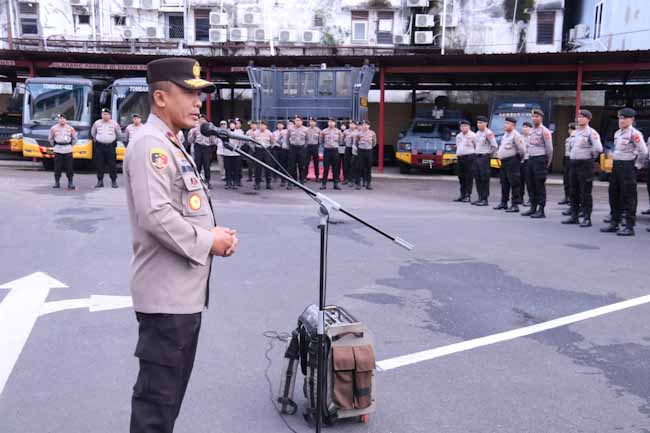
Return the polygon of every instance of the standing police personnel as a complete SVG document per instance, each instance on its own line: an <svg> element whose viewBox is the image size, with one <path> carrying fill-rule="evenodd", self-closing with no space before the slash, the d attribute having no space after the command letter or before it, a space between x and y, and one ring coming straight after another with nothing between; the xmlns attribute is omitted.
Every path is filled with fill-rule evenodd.
<svg viewBox="0 0 650 433"><path fill-rule="evenodd" d="M72 190L76 188L73 183L73 177L74 173L73 166L73 145L76 144L77 138L76 130L71 126L67 124L67 120L65 114L59 114L58 119L58 123L52 126L49 132L48 141L53 146L54 158L54 176L55 182L52 188L60 188L60 179L63 167L65 169L68 182L68 189Z"/></svg>
<svg viewBox="0 0 650 433"><path fill-rule="evenodd" d="M306 156L305 149L308 129L303 124L302 118L300 116L296 116L293 128L289 129L287 139L290 147L289 152L289 172L294 179L304 184L306 177L306 163L305 165ZM290 190L292 189L292 185L288 184L286 189Z"/></svg>
<svg viewBox="0 0 650 433"><path fill-rule="evenodd" d="M528 161L527 178L528 191L531 202L531 209L527 212L522 214L535 219L545 218L546 192L546 182L548 171L552 162L553 150L552 136L550 130L542 124L544 113L542 109L532 109L532 115L533 127L530 134L527 151L529 157Z"/></svg>
<svg viewBox="0 0 650 433"><path fill-rule="evenodd" d="M223 139L216 137L217 145L217 152L218 168L222 181L226 181L225 171L224 152L224 148ZM228 129L228 124L226 120L221 120L219 126L221 128Z"/></svg>
<svg viewBox="0 0 650 433"><path fill-rule="evenodd" d="M320 132L320 141L324 146L324 170L321 185L321 189L326 189L326 187L330 168L332 166L334 190L341 190L338 185L340 177L340 162L339 147L343 141L343 133L336 126L336 120L330 117L328 121L328 127Z"/></svg>
<svg viewBox="0 0 650 433"><path fill-rule="evenodd" d="M262 145L255 146L255 151L254 156L258 159L267 164L271 164L271 158L269 154L271 147L275 140L272 132L268 130L266 122L263 119L259 124L259 128L254 138ZM272 180L271 172L266 169L264 169L259 165L255 165L255 184L254 189L259 191L261 183L262 169L264 172L266 183L266 189L269 190L273 189L271 185L271 178Z"/></svg>
<svg viewBox="0 0 650 433"><path fill-rule="evenodd" d="M343 132L344 136L345 151L343 167L344 165L344 175L345 179L344 184L348 184L349 186L353 186L355 177L354 172L355 168L353 162L354 157L353 156L352 148L356 138L358 131L356 122L353 120L349 121L348 128Z"/></svg>
<svg viewBox="0 0 650 433"><path fill-rule="evenodd" d="M242 187L242 176L243 178L242 169L242 160L241 155L237 154L238 158L236 164L238 168L238 172L236 176L236 187ZM235 125L235 129L233 132L244 135L244 131L242 129L242 121L238 118L234 118ZM245 146L247 143L240 140L230 140L231 143L236 146ZM252 177L250 180L252 181Z"/></svg>
<svg viewBox="0 0 650 433"><path fill-rule="evenodd" d="M527 182L528 154L528 142L529 142L532 125L532 123L528 121L524 121L522 125L522 138L524 142L524 147L526 150L522 159L520 166L520 174L521 182L520 197L519 201L525 206L530 206L530 190L528 187L528 196L529 198L527 202L524 201L524 197L526 192ZM530 216L530 210L521 214L524 216Z"/></svg>
<svg viewBox="0 0 650 433"><path fill-rule="evenodd" d="M132 123L126 127L124 132L123 139L124 144L127 148L130 141L133 137L136 131L138 131L142 126L142 120L140 115L136 113L132 113Z"/></svg>
<svg viewBox="0 0 650 433"><path fill-rule="evenodd" d="M285 128L285 123L279 120L276 124L276 129L273 133L274 137L274 155L281 166L276 168L282 172L284 167L284 171L289 172L289 146L287 136L288 131ZM285 188L286 182L283 177L281 180L280 186Z"/></svg>
<svg viewBox="0 0 650 433"><path fill-rule="evenodd" d="M604 150L598 133L588 125L592 117L592 112L582 109L577 118L578 126L570 143L570 151L571 177L569 183L572 189L570 196L572 201L571 206L571 216L562 224L578 224L578 215L579 209L583 215L583 220L580 224L581 227L592 227L591 216L593 205L592 191L594 176L593 161Z"/></svg>
<svg viewBox="0 0 650 433"><path fill-rule="evenodd" d="M245 135L255 140L258 132L258 122L253 120L249 122L250 128L246 131ZM247 182L253 182L254 166L253 162L247 161L247 165L248 177ZM242 144L252 152L250 153L255 153L255 149L253 147L253 143L246 142Z"/></svg>
<svg viewBox="0 0 650 433"><path fill-rule="evenodd" d="M207 117L203 114L201 114L197 125L188 132L188 142L193 146L194 152L194 160L197 166L199 173L203 172L204 178L207 184L208 189L212 188L210 183L211 177L211 172L210 168L214 153L217 143L215 139L217 137L208 137L201 134L201 125L208 123Z"/></svg>
<svg viewBox="0 0 650 433"><path fill-rule="evenodd" d="M216 226L209 194L191 157L178 141L176 134L179 129L194 126L201 106L200 91L214 91L214 84L200 79L200 65L190 58L168 58L150 62L147 67L147 80L152 111L144 127L127 150L124 166L128 205L132 230L134 256L132 262L131 292L140 332L134 356L139 358L140 370L133 391L130 433L172 433L193 367L201 322L201 313L208 304L210 275L213 256L229 257L235 252L238 242L234 231Z"/></svg>
<svg viewBox="0 0 650 433"><path fill-rule="evenodd" d="M313 165L314 169L315 182L319 181L320 166L319 159L319 147L321 130L317 126L316 118L310 117L309 122L309 128L307 128L306 149L306 156L304 161L306 174L308 172L310 161Z"/></svg>
<svg viewBox="0 0 650 433"><path fill-rule="evenodd" d="M570 193L571 195L570 176L570 150L573 138L574 134L575 136L576 125L573 121L568 126L568 136L565 140L565 151L563 159L563 178L564 198L558 202L558 205L564 205L571 204Z"/></svg>
<svg viewBox="0 0 650 433"><path fill-rule="evenodd" d="M236 190L241 184L241 156L236 152L228 147L228 143L224 143L223 147L224 163L226 182L225 189L231 189ZM233 134L236 130L236 122L232 119L229 123L228 128ZM228 142L234 146L238 145L238 141L232 139Z"/></svg>
<svg viewBox="0 0 650 433"><path fill-rule="evenodd" d="M473 173L476 150L476 134L470 130L470 122L464 119L460 121L460 132L456 136L456 154L458 159L457 168L460 187L460 197L454 200L456 202L471 202L471 196L473 184Z"/></svg>
<svg viewBox="0 0 650 433"><path fill-rule="evenodd" d="M108 166L108 170L111 181L111 186L117 189L116 150L117 142L121 134L121 129L119 125L111 119L110 109L103 107L101 116L102 118L97 120L92 126L91 133L94 143L93 149L97 171L97 177L98 181L94 188L103 187L103 179L105 172L105 167Z"/></svg>
<svg viewBox="0 0 650 433"><path fill-rule="evenodd" d="M501 162L500 174L501 188L501 203L493 209L498 210L505 209L506 212L511 213L519 212L521 180L520 175L520 162L525 153L525 149L523 139L519 133L515 128L516 122L516 118L512 117L506 117L504 127L505 132L501 139L501 142L497 152L497 156ZM512 193L512 202L510 208L507 204Z"/></svg>
<svg viewBox="0 0 650 433"><path fill-rule="evenodd" d="M641 132L633 126L636 114L635 110L626 107L618 112L619 128L614 137L613 165L609 187L609 198L611 214L611 221L609 227L601 228L601 232L615 232L620 236L633 236L636 216L637 198L636 168L642 168L647 157L648 151ZM619 225L624 219L624 227L619 230Z"/></svg>
<svg viewBox="0 0 650 433"><path fill-rule="evenodd" d="M480 206L487 206L488 202L490 186L490 161L492 156L498 147L493 132L487 128L488 117L484 116L477 116L476 147L476 156L474 160L474 176L476 180L476 187L478 195L478 201L472 202L473 205Z"/></svg>
<svg viewBox="0 0 650 433"><path fill-rule="evenodd" d="M357 155L358 162L356 170L357 176L355 189L362 189L359 183L360 177L363 177L366 189L371 190L373 189L371 185L372 175L371 173L373 160L373 150L377 143L377 138L375 132L370 129L369 121L365 120L362 123L361 131L356 134L356 142L358 157Z"/></svg>

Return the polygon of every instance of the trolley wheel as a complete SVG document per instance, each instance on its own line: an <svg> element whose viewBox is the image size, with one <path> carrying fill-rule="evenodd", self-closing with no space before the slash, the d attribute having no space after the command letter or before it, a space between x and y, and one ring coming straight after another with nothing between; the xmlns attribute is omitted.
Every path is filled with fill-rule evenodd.
<svg viewBox="0 0 650 433"><path fill-rule="evenodd" d="M369 420L369 415L365 414L367 415L360 415L359 418L359 422L362 423L367 424Z"/></svg>

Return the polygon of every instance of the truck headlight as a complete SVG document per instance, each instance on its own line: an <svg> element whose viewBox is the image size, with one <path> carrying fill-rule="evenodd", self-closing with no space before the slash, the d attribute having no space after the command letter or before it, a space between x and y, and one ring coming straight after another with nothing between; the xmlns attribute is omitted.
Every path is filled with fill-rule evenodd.
<svg viewBox="0 0 650 433"><path fill-rule="evenodd" d="M398 148L402 151L411 151L411 143L400 142L398 146Z"/></svg>
<svg viewBox="0 0 650 433"><path fill-rule="evenodd" d="M20 140L18 139L23 139L23 134L21 133L11 134L11 139L15 139Z"/></svg>

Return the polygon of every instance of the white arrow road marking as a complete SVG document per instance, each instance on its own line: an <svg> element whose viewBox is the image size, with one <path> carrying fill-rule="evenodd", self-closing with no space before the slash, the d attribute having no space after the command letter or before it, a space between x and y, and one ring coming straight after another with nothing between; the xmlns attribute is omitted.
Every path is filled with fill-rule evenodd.
<svg viewBox="0 0 650 433"><path fill-rule="evenodd" d="M37 272L25 277L3 284L0 288L11 290L5 297L0 305L0 395L23 348L40 313L41 308L47 297L50 289L67 287L66 285L42 272Z"/></svg>
<svg viewBox="0 0 650 433"><path fill-rule="evenodd" d="M43 304L39 315L41 316L56 312L73 309L79 309L88 308L89 312L95 312L126 308L132 307L132 300L131 296L98 295L92 295L88 298L79 298L48 302Z"/></svg>
<svg viewBox="0 0 650 433"><path fill-rule="evenodd" d="M522 328L462 342L442 347L384 360L377 363L377 369L381 372L437 358L448 355L526 336L582 321L629 308L642 305L650 302L650 294L579 313Z"/></svg>

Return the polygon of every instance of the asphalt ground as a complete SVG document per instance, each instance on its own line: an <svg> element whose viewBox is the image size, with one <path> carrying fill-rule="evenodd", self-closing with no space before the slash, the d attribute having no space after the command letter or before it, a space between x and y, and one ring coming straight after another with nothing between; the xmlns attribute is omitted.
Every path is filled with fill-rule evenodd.
<svg viewBox="0 0 650 433"><path fill-rule="evenodd" d="M374 331L378 361L520 328L648 294L648 218L640 217L635 238L623 238L599 233L598 226L608 212L606 188L595 186L594 228L561 226L560 185L549 185L548 219L539 221L450 201L459 193L453 178L376 179L374 191L329 191L345 208L416 245L409 253L342 215L335 215L330 232L328 302L344 306ZM566 326L377 373L377 411L366 424L342 422L328 431L387 433L444 432L542 433L589 432L650 432L650 305L645 304ZM204 315L196 363L176 432L289 432L272 405L264 373L269 342L262 334L266 331L290 332L304 307L317 301L319 240L314 203L297 190L254 191L247 183L239 191L212 190L218 223L239 230L240 249L231 259L215 259L210 308ZM127 432L131 391L138 370L133 353L138 332L133 311L127 308L95 312L75 308L39 317L0 397L0 433ZM124 189L92 189L95 179L91 173L76 175L77 191L51 190L52 175L31 163L0 164L0 258L0 284L41 270L69 287L50 290L48 302L97 295L128 295L131 248ZM278 389L283 348L279 342L272 348L269 372L274 392ZM298 432L312 431L298 414L285 419ZM491 205L498 202L498 180L492 179ZM639 187L640 211L646 207L646 189ZM299 377L295 398L304 406ZM0 302L6 298L7 290L0 290Z"/></svg>

